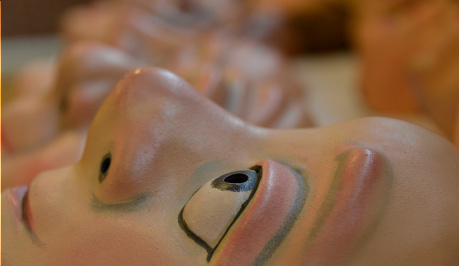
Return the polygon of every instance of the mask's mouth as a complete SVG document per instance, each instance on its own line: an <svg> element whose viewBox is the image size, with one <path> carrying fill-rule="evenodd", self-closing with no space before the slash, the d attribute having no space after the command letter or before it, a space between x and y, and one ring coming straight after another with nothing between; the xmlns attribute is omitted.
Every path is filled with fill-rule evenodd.
<svg viewBox="0 0 459 266"><path fill-rule="evenodd" d="M33 232L32 229L31 222L32 224L32 218L29 201L29 192L28 188L23 197L21 206L22 210L22 220L27 230L31 233Z"/></svg>
<svg viewBox="0 0 459 266"><path fill-rule="evenodd" d="M28 190L28 186L22 186L20 187L15 187L11 188L6 191L2 192L2 195L7 192L7 201L11 207L12 210L14 214L15 220L19 223L23 224L23 215L22 204L24 196Z"/></svg>
<svg viewBox="0 0 459 266"><path fill-rule="evenodd" d="M275 162L267 160L248 170L237 171L222 176L207 183L192 196L179 215L179 224L189 237L199 245L207 250L207 262L246 264L257 262L267 261L290 230L303 206L305 201L307 189L303 178L287 167Z"/></svg>
<svg viewBox="0 0 459 266"><path fill-rule="evenodd" d="M33 229L33 215L30 207L29 194L30 189L28 186L22 198L21 205L21 219L28 234L31 239L36 245L40 246L44 245L43 244L37 236Z"/></svg>

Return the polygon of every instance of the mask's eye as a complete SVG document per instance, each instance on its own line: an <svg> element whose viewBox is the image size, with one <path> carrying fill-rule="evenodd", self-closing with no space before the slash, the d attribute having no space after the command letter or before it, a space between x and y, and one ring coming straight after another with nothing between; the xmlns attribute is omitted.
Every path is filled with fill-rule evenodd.
<svg viewBox="0 0 459 266"><path fill-rule="evenodd" d="M100 165L99 178L99 183L102 183L106 177L108 173L109 168L111 163L111 154L109 153L103 157Z"/></svg>
<svg viewBox="0 0 459 266"><path fill-rule="evenodd" d="M244 210L247 205L254 194L261 176L261 169L257 168L253 170L242 170L229 173L221 176L205 184L192 196L184 207L179 215L179 224L184 231L208 251L209 255L208 260L213 251L229 229L231 225Z"/></svg>

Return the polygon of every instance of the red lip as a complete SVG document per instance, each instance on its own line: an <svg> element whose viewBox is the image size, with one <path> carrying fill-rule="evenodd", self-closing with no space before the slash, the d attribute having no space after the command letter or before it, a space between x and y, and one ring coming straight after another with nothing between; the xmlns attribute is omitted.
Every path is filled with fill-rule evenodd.
<svg viewBox="0 0 459 266"><path fill-rule="evenodd" d="M29 187L25 186L20 186L22 187L15 187L8 190L7 200L12 208L14 215L16 218L18 222L23 223L23 222L22 201Z"/></svg>
<svg viewBox="0 0 459 266"><path fill-rule="evenodd" d="M32 214L30 206L29 197L29 190L30 188L26 186L16 187L7 190L3 193L7 193L5 194L6 200L9 204L15 218L14 228L20 235L27 231L27 234L33 243L41 247L43 244L33 230L33 225Z"/></svg>
<svg viewBox="0 0 459 266"><path fill-rule="evenodd" d="M270 255L275 248L283 238L282 232L285 235L295 220L296 216L303 206L306 192L303 187L303 180L286 167L272 161L267 160L260 163L263 170L263 174L255 194L245 212L229 232L228 236L224 239L211 260L211 264L222 265L246 265L251 264L257 260L263 260L263 254L268 250ZM302 202L297 201L302 198Z"/></svg>
<svg viewBox="0 0 459 266"><path fill-rule="evenodd" d="M22 203L22 219L26 227L29 231L29 232L33 232L32 226L33 222L33 218L30 207L29 198L29 190L27 190L23 198Z"/></svg>
<svg viewBox="0 0 459 266"><path fill-rule="evenodd" d="M340 154L336 159L341 162L329 193L329 197L320 208L316 224L311 231L309 246L305 251L307 261L314 265L319 264L336 265L342 264L344 258L358 244L365 240L365 236L369 236L376 227L386 201L391 179L386 174L385 158L378 152L367 148L355 147Z"/></svg>

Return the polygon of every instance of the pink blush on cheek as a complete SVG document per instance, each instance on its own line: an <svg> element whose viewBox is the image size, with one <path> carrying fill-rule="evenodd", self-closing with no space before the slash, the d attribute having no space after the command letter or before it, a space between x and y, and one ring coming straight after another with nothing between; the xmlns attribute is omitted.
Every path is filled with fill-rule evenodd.
<svg viewBox="0 0 459 266"><path fill-rule="evenodd" d="M211 261L211 264L220 265L229 265L236 264L240 265L257 264L266 262L283 239L287 235L297 216L304 204L307 190L304 186L304 182L302 177L297 176L286 167L272 161L263 161L261 164L263 170L263 174L255 195L248 206L246 211L230 231L228 237L223 240L214 257Z"/></svg>
<svg viewBox="0 0 459 266"><path fill-rule="evenodd" d="M352 255L353 248L358 244L366 240L376 227L383 213L384 206L387 202L387 196L391 177L387 172L386 162L382 155L375 151L363 148L354 148L339 155L337 159L340 163L331 188L329 194L335 195L326 199L319 210L319 215L313 228L306 251L308 261L317 264L325 262L332 265L345 262L347 256Z"/></svg>

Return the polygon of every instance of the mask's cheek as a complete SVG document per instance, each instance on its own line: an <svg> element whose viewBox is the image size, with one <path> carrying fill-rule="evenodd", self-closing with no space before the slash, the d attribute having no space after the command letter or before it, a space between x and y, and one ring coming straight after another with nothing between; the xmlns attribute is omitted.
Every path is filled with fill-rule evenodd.
<svg viewBox="0 0 459 266"><path fill-rule="evenodd" d="M87 265L93 264L97 265L106 263L111 264L129 264L128 260L151 259L153 254L148 254L148 247L154 247L153 243L150 243L145 240L147 233L145 229L138 225L130 215L109 213L91 213L77 217L73 217L75 222L66 224L53 239L46 243L47 250L51 250L48 256L50 265L66 265L70 264Z"/></svg>
<svg viewBox="0 0 459 266"><path fill-rule="evenodd" d="M83 178L75 175L65 182L60 182L56 179L56 186L48 188L60 191L59 195L43 195L44 199L51 202L36 209L40 209L40 213L36 212L35 219L40 225L36 232L46 246L46 262L42 265L67 265L71 264L84 265L102 264L117 265L128 265L132 263L139 265L151 261L165 265L177 265L189 261L197 265L205 261L206 254L204 250L188 239L178 225L177 218L181 207L174 201L166 200L160 195L154 195L141 204L139 208L124 210L102 209L95 209L91 207L92 192ZM45 186L45 180L39 186ZM46 181L51 181L50 177Z"/></svg>

